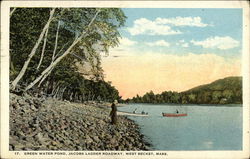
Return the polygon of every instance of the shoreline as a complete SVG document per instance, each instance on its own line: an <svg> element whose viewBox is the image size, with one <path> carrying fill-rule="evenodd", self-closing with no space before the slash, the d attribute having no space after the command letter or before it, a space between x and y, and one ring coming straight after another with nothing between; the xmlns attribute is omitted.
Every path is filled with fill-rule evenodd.
<svg viewBox="0 0 250 159"><path fill-rule="evenodd" d="M141 104L145 106L149 105L150 106L154 105L163 106L167 105L168 106L181 106L185 107L188 106L186 107L193 106L200 106L200 107L204 106L219 107L242 107L243 105L242 103L236 104L184 104L168 103L129 103L124 105L127 106L136 104L138 104L136 105Z"/></svg>
<svg viewBox="0 0 250 159"><path fill-rule="evenodd" d="M111 108L100 103L84 104L86 103L73 103L66 101L60 101L53 99L45 99L28 96L20 96L10 93L10 126L9 151L32 150L59 150L78 151L85 150L100 151L108 150L131 151L145 151L149 150L149 144L144 139L144 135L140 133L140 127L133 121L124 116L118 115L118 125L111 125L109 115Z"/></svg>

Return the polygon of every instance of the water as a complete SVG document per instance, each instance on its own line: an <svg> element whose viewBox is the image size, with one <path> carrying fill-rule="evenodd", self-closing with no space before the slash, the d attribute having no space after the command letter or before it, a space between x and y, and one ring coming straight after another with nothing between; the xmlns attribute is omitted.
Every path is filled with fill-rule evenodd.
<svg viewBox="0 0 250 159"><path fill-rule="evenodd" d="M138 117L130 116L129 118L133 120L140 126L142 134L144 134L146 138L152 145L153 150L225 150L242 150L242 109L241 105L237 105L228 107L222 106L206 106L190 105L186 106L166 105L138 104L133 104L123 107L119 107L118 110L122 111L133 112L137 107L137 112L141 112L143 110L149 113L149 117ZM174 113L176 109L180 110L180 113L188 113L188 116L184 117L162 117L161 113L164 112L170 113Z"/></svg>

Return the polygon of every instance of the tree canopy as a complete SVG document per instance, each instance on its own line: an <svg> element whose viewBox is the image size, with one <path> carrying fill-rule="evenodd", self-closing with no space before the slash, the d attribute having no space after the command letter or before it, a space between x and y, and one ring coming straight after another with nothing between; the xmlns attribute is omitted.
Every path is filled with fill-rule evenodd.
<svg viewBox="0 0 250 159"><path fill-rule="evenodd" d="M120 35L118 29L124 25L126 17L121 9L115 8L15 8L11 10L10 21L10 87L12 91L23 90L21 91L41 90L48 94L61 98L68 97L79 100L89 99L92 93L92 99L103 98L103 100L111 100L119 98L119 94L116 89L103 79L103 71L101 67L101 60L100 53L104 51L107 55L110 48L119 45L119 40ZM101 93L94 91L98 88L105 88ZM84 69L81 72L79 66Z"/></svg>

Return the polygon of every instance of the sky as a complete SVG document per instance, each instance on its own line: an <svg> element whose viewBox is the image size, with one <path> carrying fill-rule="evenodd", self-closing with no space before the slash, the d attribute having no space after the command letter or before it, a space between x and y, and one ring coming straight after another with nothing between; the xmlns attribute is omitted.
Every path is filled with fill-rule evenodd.
<svg viewBox="0 0 250 159"><path fill-rule="evenodd" d="M106 81L110 81L118 90L123 99L130 98L137 95L142 95L152 90L155 93L160 93L164 91L175 91L179 92L184 91L202 84L206 84L221 78L232 76L241 76L242 34L242 9L213 9L195 8L191 9L177 8L124 8L123 10L127 18L126 22L124 27L120 28L121 37L119 46L109 50L109 56L103 56L102 61L102 68L103 66Z"/></svg>

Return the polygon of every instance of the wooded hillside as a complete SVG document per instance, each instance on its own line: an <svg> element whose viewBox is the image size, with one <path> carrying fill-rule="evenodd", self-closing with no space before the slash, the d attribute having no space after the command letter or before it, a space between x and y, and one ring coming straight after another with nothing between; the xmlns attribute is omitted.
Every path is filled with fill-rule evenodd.
<svg viewBox="0 0 250 159"><path fill-rule="evenodd" d="M217 80L209 84L202 85L183 92L178 93L178 92L167 91L163 92L160 94L155 94L151 91L142 96L138 96L126 100L127 102L144 103L169 103L196 104L235 104L242 103L242 77L228 77L226 78Z"/></svg>

